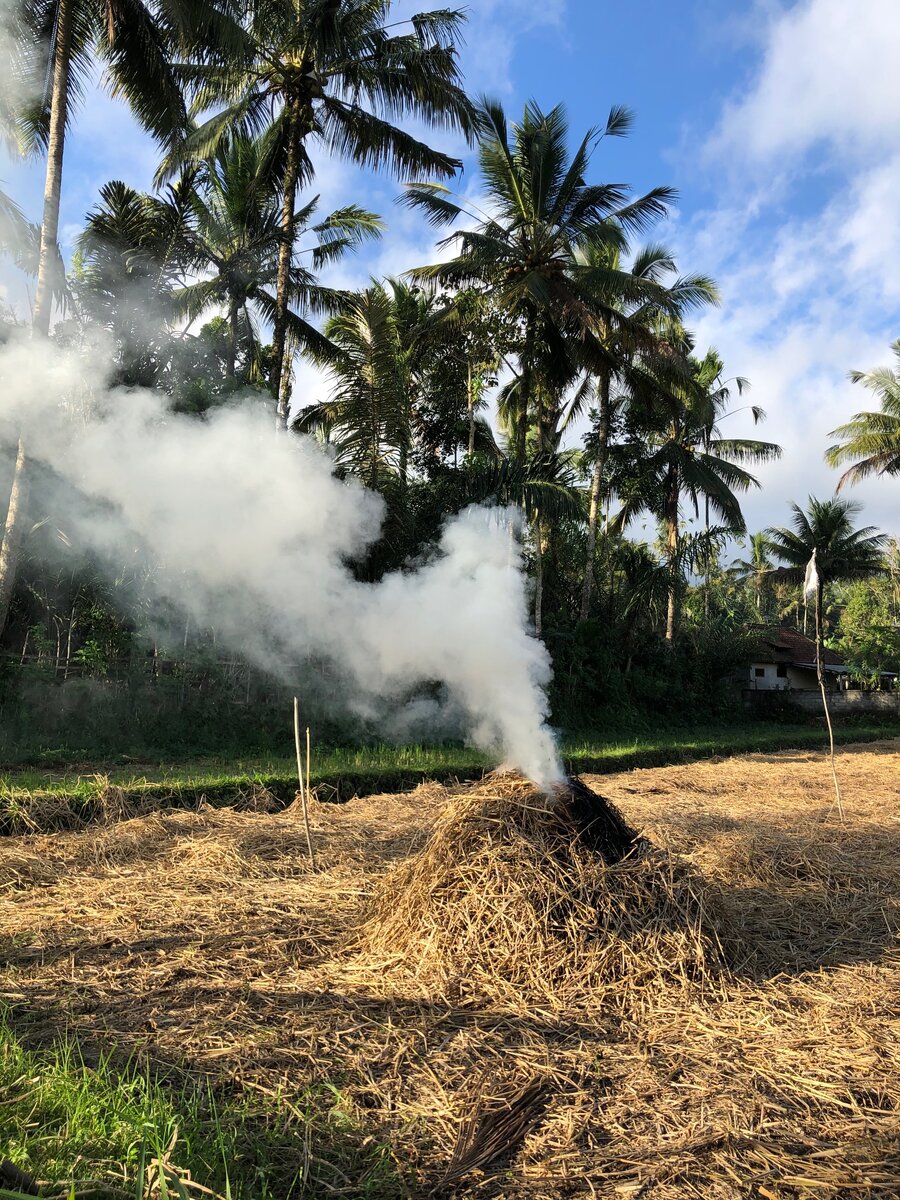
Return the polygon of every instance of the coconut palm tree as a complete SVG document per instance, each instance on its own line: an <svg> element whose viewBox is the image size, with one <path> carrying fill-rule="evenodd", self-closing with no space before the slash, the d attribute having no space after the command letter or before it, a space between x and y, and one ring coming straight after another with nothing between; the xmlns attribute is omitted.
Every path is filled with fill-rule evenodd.
<svg viewBox="0 0 900 1200"><path fill-rule="evenodd" d="M814 554L817 579L815 601L817 660L821 661L823 638L823 599L825 587L834 582L870 577L884 570L884 552L888 538L871 527L854 528L853 519L861 509L859 504L837 498L820 500L810 495L806 513L797 503L792 503L792 527L775 527L765 531L771 552L784 565L779 573L789 582L802 585Z"/></svg>
<svg viewBox="0 0 900 1200"><path fill-rule="evenodd" d="M243 40L229 0L176 0L161 6L149 0L127 0L126 4L105 0L35 0L22 6L23 17L17 28L19 41L16 62L19 91L35 98L15 112L15 122L20 148L27 153L46 151L47 161L40 263L34 309L34 330L46 333L50 318L50 276L57 236L66 130L97 56L102 62L113 93L124 98L143 127L165 144L187 125L185 101L172 61L174 55L196 55L211 62L235 52Z"/></svg>
<svg viewBox="0 0 900 1200"><path fill-rule="evenodd" d="M529 457L529 434L534 433L534 454L555 453L566 418L564 396L582 372L610 363L599 333L604 326L615 330L628 323L621 304L610 303L611 295L626 303L647 301L651 293L664 306L664 289L650 280L638 281L603 258L603 252L625 251L628 236L665 214L676 193L662 186L635 200L624 185L586 183L592 155L601 136L625 136L633 121L625 108L613 107L603 130L589 130L570 157L567 114L561 104L545 113L533 100L526 107L521 121L509 128L501 105L484 98L476 114L480 168L487 199L484 211L476 210L438 183L410 184L404 200L438 226L465 219L475 226L452 234L441 245L457 244L458 254L449 261L418 269L410 274L455 289L477 286L517 328L515 377L501 399L501 415L508 430L512 456L523 464ZM542 528L534 529L538 574L548 535ZM535 626L541 628L540 586L536 595Z"/></svg>
<svg viewBox="0 0 900 1200"><path fill-rule="evenodd" d="M693 378L681 387L660 386L655 397L643 397L643 411L635 410L633 432L638 448L637 469L615 524L621 528L643 509L649 510L662 524L670 582L665 638L670 644L674 641L679 607L682 511L685 498L698 516L701 499L732 533L744 533L745 525L737 494L759 486L759 481L740 464L761 463L779 458L782 449L773 443L747 439L722 438L718 425L729 392L708 379L709 355L703 360L692 360ZM690 336L682 333L682 350L690 350Z"/></svg>
<svg viewBox="0 0 900 1200"><path fill-rule="evenodd" d="M745 559L735 559L729 570L735 580L743 585L752 587L757 611L760 616L764 614L766 585L775 569L775 565L770 555L770 547L767 535L763 530L749 536L749 557Z"/></svg>
<svg viewBox="0 0 900 1200"><path fill-rule="evenodd" d="M238 134L220 149L214 159L202 165L190 200L190 218L184 233L186 248L200 279L178 290L173 297L177 312L191 320L212 306L224 309L229 329L226 376L233 380L242 330L253 380L257 382L260 370L259 337L253 317L254 310L270 322L276 313L281 239L281 205L278 197L266 189L260 175L268 152L267 138L253 140ZM295 242L306 234L314 236L300 253L292 256L287 295L294 307L287 312L286 333L293 345L314 349L320 358L327 359L334 349L304 314L333 311L339 304L339 294L320 285L314 273L369 238L378 236L384 226L377 216L355 205L343 207L314 223L319 197L313 197L292 215Z"/></svg>
<svg viewBox="0 0 900 1200"><path fill-rule="evenodd" d="M403 347L392 297L385 286L375 283L352 297L342 312L326 322L325 335L337 348L339 354L332 367L333 385L329 400L303 408L291 426L298 433L319 433L333 449L337 467L359 476L370 488L377 489L389 478L398 477L411 440L410 400L403 371Z"/></svg>
<svg viewBox="0 0 900 1200"><path fill-rule="evenodd" d="M533 422L542 451L550 449L560 418L562 396L580 362L593 363L603 351L590 337L604 320L615 329L625 321L620 308L607 302L609 294L639 301L647 298L648 288L599 258L601 250L625 250L628 236L665 214L676 193L662 186L634 200L623 184L588 184L585 179L599 138L626 135L632 126L632 115L623 107L613 107L603 131L589 130L570 158L568 143L568 121L562 104L544 113L534 101L527 104L521 121L509 128L501 105L484 98L476 115L480 167L487 211L475 210L438 183L408 185L404 201L438 226L463 219L474 223L474 228L453 233L441 246L458 243L458 253L452 260L416 270L412 276L434 280L452 288L479 286L519 327L513 449L520 460L526 458L528 431ZM582 252L596 251L596 261Z"/></svg>
<svg viewBox="0 0 900 1200"><path fill-rule="evenodd" d="M469 315L430 290L391 278L352 296L341 313L327 324L325 332L339 350L330 362L318 355L320 363L333 368L333 390L327 401L305 407L293 424L294 430L326 437L336 451L338 464L371 482L384 477L385 469L405 490L413 452L418 452L417 464L435 461L435 441L453 451L465 443L493 458L500 454L488 425L472 413L472 361L459 352ZM464 424L463 413L469 413L469 422Z"/></svg>
<svg viewBox="0 0 900 1200"><path fill-rule="evenodd" d="M301 410L291 426L297 433L315 434L331 446L338 470L354 474L387 497L390 517L408 525L406 501L411 454L415 445L423 407L432 404L442 375L449 375L450 407L467 404L468 375L446 371L459 337L459 315L431 293L394 279L374 284L352 298L342 311L326 324L325 334L338 349L338 358L330 363L333 383L330 398ZM582 502L568 455L535 455L523 463L509 458L495 442L488 423L476 419L474 439L467 422L455 423L455 437L474 448L466 457L464 485L457 498L460 503L494 503L519 506L532 518L556 519L581 517Z"/></svg>
<svg viewBox="0 0 900 1200"><path fill-rule="evenodd" d="M407 178L433 173L447 178L461 166L457 159L422 142L400 127L413 121L469 133L472 125L471 106L462 88L454 42L465 16L458 11L442 10L392 22L394 0L254 0L248 21L246 53L239 62L226 65L186 63L181 73L200 111L219 109L185 139L168 159L168 171L187 158L206 159L236 133L255 136L267 131L270 147L268 170L281 195L281 241L273 327L272 391L278 403L279 425L286 426L288 418L287 390L283 385L297 190L315 174L310 143L318 143L323 151L375 169L386 167Z"/></svg>
<svg viewBox="0 0 900 1200"><path fill-rule="evenodd" d="M647 245L636 254L627 271L630 276L627 298L623 296L617 275L611 273L599 282L612 291L605 300L621 311L621 321L615 327L601 320L596 336L604 357L594 376L592 426L586 442L587 460L593 463L588 521L587 550L581 602L581 619L588 618L594 578L597 531L614 411L623 412L627 407L630 388L641 389L643 374L651 364L657 380L668 373L676 378L683 373L684 365L667 354L665 343L660 344L660 320L681 319L688 311L704 304L718 304L718 292L713 280L701 275L677 278L675 261L670 252L660 245ZM577 252L585 262L621 270L620 250L606 247L599 250L591 246ZM647 294L639 299L643 282L653 285Z"/></svg>
<svg viewBox="0 0 900 1200"><path fill-rule="evenodd" d="M173 345L172 331L178 315L173 302L173 293L189 279L193 264L184 239L190 212L191 180L185 178L160 197L144 194L115 179L100 188L99 203L87 213L85 226L79 238L74 272L74 290L79 313L86 320L95 322L112 331L118 360L114 381L128 385L155 386L171 358Z"/></svg>
<svg viewBox="0 0 900 1200"><path fill-rule="evenodd" d="M858 459L841 477L836 488L839 492L846 484L854 484L872 475L900 475L900 338L891 345L897 362L896 368L884 367L867 372L852 371L849 376L852 382L861 384L873 392L879 399L882 408L877 412L862 412L855 414L851 421L833 431L830 436L842 439L843 444L837 444L827 449L825 457L830 466L837 467L854 459Z"/></svg>

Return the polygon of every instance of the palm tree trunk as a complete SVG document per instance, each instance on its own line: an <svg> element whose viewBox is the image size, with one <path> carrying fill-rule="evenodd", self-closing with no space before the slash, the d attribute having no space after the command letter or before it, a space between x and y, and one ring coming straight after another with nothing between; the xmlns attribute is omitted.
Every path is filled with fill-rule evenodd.
<svg viewBox="0 0 900 1200"><path fill-rule="evenodd" d="M54 56L46 171L37 282L33 318L33 329L36 334L46 336L49 332L52 302L53 282L57 262L58 230L68 97L70 58L70 46L73 0L58 0L58 7Z"/></svg>
<svg viewBox="0 0 900 1200"><path fill-rule="evenodd" d="M668 482L666 508L666 537L667 543L668 581L667 616L665 639L671 647L674 643L678 614L678 590L677 565L679 545L678 507L680 498L677 473L672 472Z"/></svg>
<svg viewBox="0 0 900 1200"><path fill-rule="evenodd" d="M24 441L20 438L18 442L16 462L2 541L0 545L0 634L5 626L17 574L21 551L24 511L27 501L29 484Z"/></svg>
<svg viewBox="0 0 900 1200"><path fill-rule="evenodd" d="M518 409L516 413L515 442L515 458L521 465L525 462L527 454L528 413L531 378L530 368L525 366L522 373Z"/></svg>
<svg viewBox="0 0 900 1200"><path fill-rule="evenodd" d="M239 336L239 314L238 303L232 300L229 315L229 339L226 363L226 378L230 381L235 380L236 368L236 362Z"/></svg>
<svg viewBox="0 0 900 1200"><path fill-rule="evenodd" d="M676 589L672 580L670 580L668 589L667 612L667 618L665 638L670 645L674 644L674 640L676 624L676 614L677 604Z"/></svg>
<svg viewBox="0 0 900 1200"><path fill-rule="evenodd" d="M534 623L536 636L540 637L542 633L542 616L544 575L543 566L543 524L540 518L537 518L534 525L535 555L535 582L534 605Z"/></svg>
<svg viewBox="0 0 900 1200"><path fill-rule="evenodd" d="M535 334L533 318L530 314L526 316L521 361L522 367L519 391L519 402L516 416L515 439L515 452L518 463L523 464L527 456L527 440L529 413L533 376L532 367L534 351Z"/></svg>
<svg viewBox="0 0 900 1200"><path fill-rule="evenodd" d="M288 423L289 407L285 366L286 335L289 306L290 276L294 248L296 199L300 169L300 145L302 138L299 109L296 102L292 102L289 118L288 148L283 187L281 230L276 288L276 305L273 329L270 389L276 402L276 429L285 429Z"/></svg>
<svg viewBox="0 0 900 1200"><path fill-rule="evenodd" d="M73 0L59 0L53 54L53 70L47 159L36 293L33 315L33 334L45 338L49 332L53 291L53 277L56 270L59 216L69 83L69 59ZM19 437L13 479L0 550L0 634L5 627L21 555L22 527L29 488L28 463L24 441Z"/></svg>
<svg viewBox="0 0 900 1200"><path fill-rule="evenodd" d="M474 456L475 448L475 398L473 388L472 366L470 360L467 364L467 390L468 420L469 424L468 431L468 448L467 452L470 460Z"/></svg>
<svg viewBox="0 0 900 1200"><path fill-rule="evenodd" d="M610 425L609 401L610 397L610 379L608 371L604 371L599 377L599 403L597 437L597 448L591 487L586 559L580 616L582 620L588 619L593 586L593 576L601 495L608 448Z"/></svg>

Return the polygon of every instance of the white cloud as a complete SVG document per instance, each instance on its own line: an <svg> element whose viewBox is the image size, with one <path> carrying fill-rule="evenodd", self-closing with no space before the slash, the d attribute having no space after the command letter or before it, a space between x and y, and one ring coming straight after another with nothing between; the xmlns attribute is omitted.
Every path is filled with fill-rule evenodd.
<svg viewBox="0 0 900 1200"><path fill-rule="evenodd" d="M785 448L782 460L756 471L764 487L747 498L744 508L751 529L787 520L787 501L831 494L839 476L823 460L831 430L871 403L871 397L847 381L850 368L867 369L890 360L889 343L899 334L898 315L900 240L900 154L896 124L900 106L900 8L896 0L802 0L791 7L769 7L759 35L759 60L747 87L723 108L706 144L705 155L719 186L715 204L673 226L680 261L691 269L707 270L719 279L724 305L696 322L700 347L715 343L729 371L751 378L751 400L768 410L769 421L755 431L746 413L728 422L731 433L777 441ZM900 534L900 479L881 478L848 490L848 496L865 504L864 520Z"/></svg>
<svg viewBox="0 0 900 1200"><path fill-rule="evenodd" d="M480 0L469 9L469 22L462 56L467 76L478 91L492 95L505 96L513 91L512 71L517 39L538 29L552 28L561 31L567 0Z"/></svg>
<svg viewBox="0 0 900 1200"><path fill-rule="evenodd" d="M787 500L803 501L808 493L831 494L839 476L822 461L830 431L860 409L871 405L871 398L849 383L846 372L889 361L889 342L897 336L896 319L896 248L900 239L900 217L891 201L889 179L900 181L900 156L842 187L821 210L804 220L786 219L779 225L743 220L728 212L724 224L743 229L740 238L715 244L708 231L723 227L723 214L716 210L698 215L677 232L680 261L711 270L719 279L724 304L695 322L700 349L711 343L721 351L729 374L747 375L752 383L751 401L765 408L770 416L763 428L754 430L748 416L735 417L728 425L734 434L775 440L785 448L782 460L758 471L764 490L750 495L744 507L751 528L784 521ZM867 519L900 534L900 480L884 478L851 490L853 497L865 503Z"/></svg>
<svg viewBox="0 0 900 1200"><path fill-rule="evenodd" d="M870 397L846 379L849 367L867 368L889 360L890 354L885 338L867 332L852 320L789 320L770 340L747 334L739 324L729 323L727 316L700 323L701 346L713 341L723 354L728 370L746 374L753 383L748 400L768 410L768 421L756 428L747 413L736 414L723 426L730 436L758 437L780 443L784 451L782 460L753 470L763 487L749 494L742 504L750 529L786 522L788 501L804 503L808 494L826 496L833 493L840 474L824 464L824 450L834 441L827 435L837 426L847 421L852 413L870 405ZM861 502L865 509L864 519L896 535L900 534L900 480L883 478L847 490L848 497Z"/></svg>
<svg viewBox="0 0 900 1200"><path fill-rule="evenodd" d="M726 151L756 162L802 153L822 142L842 155L855 157L876 147L896 144L898 114L900 109L900 7L895 0L802 0L790 8L760 11L763 63L745 92L726 107L708 149L717 156Z"/></svg>

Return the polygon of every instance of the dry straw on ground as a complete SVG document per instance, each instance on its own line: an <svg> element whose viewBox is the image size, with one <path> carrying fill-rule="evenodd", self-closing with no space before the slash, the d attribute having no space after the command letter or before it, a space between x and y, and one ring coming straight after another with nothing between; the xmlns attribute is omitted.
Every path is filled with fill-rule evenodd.
<svg viewBox="0 0 900 1200"><path fill-rule="evenodd" d="M692 872L666 852L645 845L623 861L609 867L568 822L554 819L532 786L517 776L496 774L448 799L425 848L396 867L378 889L360 939L356 979L372 990L384 983L390 993L402 977L427 997L507 1006L514 1011L553 1014L577 1005L593 1010L631 1010L658 992L683 992L708 982L720 959L714 933L704 930L701 901Z"/></svg>
<svg viewBox="0 0 900 1200"><path fill-rule="evenodd" d="M298 1094L318 1082L340 1082L344 1139L390 1141L398 1173L416 1196L565 1197L732 1200L896 1200L900 1172L900 740L845 751L838 756L848 821L835 821L827 762L817 754L789 753L626 773L594 781L655 847L644 859L605 868L527 811L528 789L510 781L451 792L433 785L406 796L369 798L311 812L318 870L309 872L301 814L217 810L153 813L81 831L0 839L1 994L38 1038L67 1025L82 1042L138 1049L150 1061L203 1074L281 1103L300 1163L311 1164L310 1195L362 1195L367 1181L341 1177L335 1145L291 1114Z"/></svg>

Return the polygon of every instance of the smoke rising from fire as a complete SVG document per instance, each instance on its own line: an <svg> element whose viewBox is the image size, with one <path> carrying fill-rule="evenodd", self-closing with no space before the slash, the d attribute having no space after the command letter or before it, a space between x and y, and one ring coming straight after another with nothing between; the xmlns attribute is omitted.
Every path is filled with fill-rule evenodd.
<svg viewBox="0 0 900 1200"><path fill-rule="evenodd" d="M270 416L258 399L216 410L204 420L172 414L156 392L107 390L103 355L87 365L85 356L22 337L0 349L0 445L10 447L21 430L32 459L47 465L80 501L57 514L52 488L31 497L33 517L50 516L75 543L113 564L138 553L153 561L152 585L158 600L174 603L199 624L213 626L222 640L260 667L301 688L297 665L312 653L336 664L345 683L347 707L419 728L426 720L432 732L451 732L461 718L467 739L547 787L561 775L555 746L546 722L550 661L544 645L529 632L526 587L517 548L509 533L510 512L474 506L448 521L437 553L416 568L390 575L375 585L357 580L347 564L378 538L383 514L382 499L358 485L335 479L327 454L313 441L274 433Z"/></svg>

